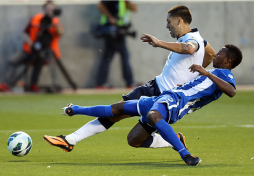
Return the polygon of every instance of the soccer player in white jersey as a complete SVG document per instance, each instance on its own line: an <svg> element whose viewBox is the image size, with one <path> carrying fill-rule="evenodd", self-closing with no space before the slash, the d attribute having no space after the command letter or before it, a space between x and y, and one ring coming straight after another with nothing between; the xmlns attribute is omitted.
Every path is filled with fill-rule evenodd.
<svg viewBox="0 0 254 176"><path fill-rule="evenodd" d="M142 42L147 42L154 47L160 47L171 51L161 74L144 85L136 88L128 94L123 96L123 101L138 99L142 96L158 96L165 90L169 90L177 86L177 84L182 84L189 81L198 75L197 73L191 73L187 70L192 64L203 65L203 67L207 67L212 60L214 53L213 49L200 35L197 29L191 29L190 24L192 20L192 16L190 10L185 6L177 6L172 8L168 11L166 28L169 30L172 37L177 39L176 43L165 42L157 39L149 34L144 34L141 38ZM131 131L127 137L129 145L135 147L155 148L164 147L173 147L159 135L154 133L147 140L146 135L151 133L151 128L147 124L140 121ZM79 141L94 135L105 131L111 127L114 123L119 121L122 119L131 117L128 115L121 115L108 118L99 118L87 123L82 127L79 133ZM77 132L66 136L68 140L74 140ZM178 136L185 146L185 137L179 132Z"/></svg>
<svg viewBox="0 0 254 176"><path fill-rule="evenodd" d="M73 105L69 108L64 109L64 113L69 114L71 110L72 115L80 114L98 117L106 119L114 116L123 115L141 116L140 121L149 124L154 131L158 131L163 138L169 143L173 145L174 149L178 152L187 165L198 165L201 161L201 158L192 156L179 139L170 125L180 120L185 115L200 109L204 106L219 98L224 93L230 97L233 97L236 93L236 88L234 75L230 71L242 62L242 53L239 48L233 45L226 45L214 56L213 63L214 69L206 71L202 66L194 64L189 68L192 73L196 72L201 75L187 83L173 89L164 91L161 95L152 97L143 96L138 100L130 100L121 102L107 106L102 106L84 107ZM44 135L44 139L51 144L70 152L74 146L63 136L55 137ZM144 138L149 138L150 134L145 135L142 134Z"/></svg>

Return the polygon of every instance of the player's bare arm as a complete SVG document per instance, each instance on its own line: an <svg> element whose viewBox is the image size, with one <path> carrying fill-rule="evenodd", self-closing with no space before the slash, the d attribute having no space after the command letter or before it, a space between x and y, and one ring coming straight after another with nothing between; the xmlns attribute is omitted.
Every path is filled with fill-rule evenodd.
<svg viewBox="0 0 254 176"><path fill-rule="evenodd" d="M98 3L97 7L100 11L102 14L106 15L106 16L108 19L111 25L116 25L117 24L117 20L109 11L104 5L101 1L100 3Z"/></svg>
<svg viewBox="0 0 254 176"><path fill-rule="evenodd" d="M144 42L146 42L154 47L160 47L177 53L182 54L190 54L192 55L196 51L198 47L196 42L190 41L186 43L179 43L165 42L161 40L159 40L153 36L152 36L148 34L143 34L143 35L140 39Z"/></svg>
<svg viewBox="0 0 254 176"><path fill-rule="evenodd" d="M210 79L217 85L220 90L230 97L232 97L236 94L236 90L232 85L216 76L209 72L205 70L202 66L194 64L189 68L191 72L195 72L196 71L200 73L202 75L206 76Z"/></svg>
<svg viewBox="0 0 254 176"><path fill-rule="evenodd" d="M205 68L212 62L215 52L211 45L207 42L207 44L205 48L205 53L202 66Z"/></svg>
<svg viewBox="0 0 254 176"><path fill-rule="evenodd" d="M131 10L133 12L137 12L137 8L136 4L133 3L129 1L125 1L126 3L126 5L127 9Z"/></svg>

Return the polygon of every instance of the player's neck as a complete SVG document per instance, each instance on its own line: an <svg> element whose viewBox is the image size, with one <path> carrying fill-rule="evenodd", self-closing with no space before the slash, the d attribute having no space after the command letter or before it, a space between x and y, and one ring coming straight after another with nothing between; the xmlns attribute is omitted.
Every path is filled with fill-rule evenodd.
<svg viewBox="0 0 254 176"><path fill-rule="evenodd" d="M190 25L188 24L184 24L180 26L179 29L179 34L177 38L179 38L186 34L187 33L191 31Z"/></svg>

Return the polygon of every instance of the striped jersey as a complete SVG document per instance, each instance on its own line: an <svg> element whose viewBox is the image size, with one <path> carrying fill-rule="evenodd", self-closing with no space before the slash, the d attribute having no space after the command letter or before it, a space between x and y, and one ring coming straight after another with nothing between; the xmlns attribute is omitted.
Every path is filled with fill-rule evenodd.
<svg viewBox="0 0 254 176"><path fill-rule="evenodd" d="M207 77L202 75L187 83L182 85L181 87L177 87L170 91L164 91L158 98L168 94L173 95L177 99L177 106L176 104L177 109L175 115L176 117L171 117L174 122L173 123L179 120L185 115L194 112L194 111L199 109L215 100L217 100L223 93L217 86L214 82ZM234 76L229 69L220 69L214 68L216 69L208 70L210 72L221 79L235 86L235 80Z"/></svg>

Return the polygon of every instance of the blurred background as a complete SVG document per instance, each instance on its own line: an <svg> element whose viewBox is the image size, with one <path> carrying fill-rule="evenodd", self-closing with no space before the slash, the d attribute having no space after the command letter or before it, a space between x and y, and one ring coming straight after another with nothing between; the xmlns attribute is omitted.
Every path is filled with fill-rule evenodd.
<svg viewBox="0 0 254 176"><path fill-rule="evenodd" d="M185 5L191 10L193 17L191 28L198 28L203 38L210 43L216 52L226 44L233 44L237 46L242 50L244 58L242 64L233 70L238 85L254 84L254 62L252 61L254 40L254 35L252 29L254 29L254 2L248 1L213 1L186 1L182 2L170 1L132 1L137 5L138 11L131 14L132 30L137 32L135 38L131 37L127 37L127 41L130 54L130 61L132 66L135 82L140 83L145 83L160 74L170 51L158 48L153 48L146 44L141 42L140 37L144 32L150 34L161 40L172 42L177 41L171 38L169 31L166 28L166 23L167 11L172 7L179 5ZM91 34L91 25L99 23L101 14L97 7L98 1L66 0L55 0L55 4L63 11L59 17L64 27L65 31L60 40L60 47L62 56L61 61L76 84L78 88L92 88L96 86L96 77L99 61L102 54L103 40L97 39ZM0 0L0 19L1 23L0 32L0 82L4 80L3 76L6 71L6 63L15 53L21 50L23 41L22 34L30 19L37 13L42 11L42 5L46 2L42 0ZM120 55L116 54L110 66L109 71L108 83L117 88L125 87L125 83L122 76ZM52 82L48 68L44 65L39 81L38 85L50 85ZM57 68L60 83L63 88L69 88L71 87ZM213 68L211 63L208 68Z"/></svg>

